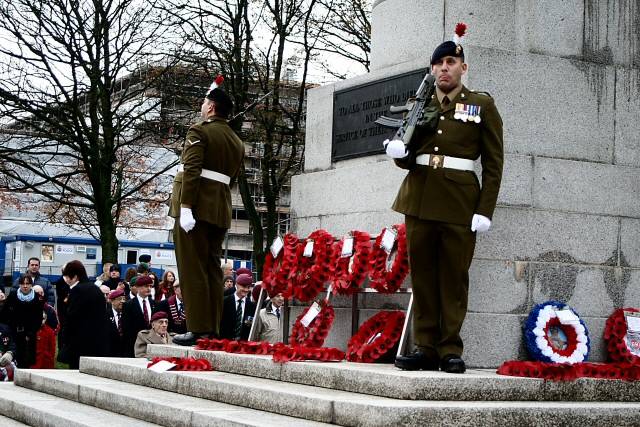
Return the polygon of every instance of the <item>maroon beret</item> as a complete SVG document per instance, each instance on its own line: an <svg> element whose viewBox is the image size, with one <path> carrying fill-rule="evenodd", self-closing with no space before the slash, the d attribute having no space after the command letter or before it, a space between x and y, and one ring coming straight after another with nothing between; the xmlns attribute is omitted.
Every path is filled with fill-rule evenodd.
<svg viewBox="0 0 640 427"><path fill-rule="evenodd" d="M261 290L261 284L256 284L253 289L252 292L252 299L255 301L257 301L259 297Z"/></svg>
<svg viewBox="0 0 640 427"><path fill-rule="evenodd" d="M108 299L112 300L121 296L125 296L123 295L125 294L123 289L118 289L111 291L108 296Z"/></svg>
<svg viewBox="0 0 640 427"><path fill-rule="evenodd" d="M252 275L252 273L250 269L242 267L236 270L236 274L239 275L245 274Z"/></svg>
<svg viewBox="0 0 640 427"><path fill-rule="evenodd" d="M152 279L148 276L142 276L138 277L135 283L135 286L139 286L152 285L153 283L153 279Z"/></svg>
<svg viewBox="0 0 640 427"><path fill-rule="evenodd" d="M247 286L245 285L250 285L253 283L252 276L248 274L241 274L237 276L236 280L236 284L242 285Z"/></svg>
<svg viewBox="0 0 640 427"><path fill-rule="evenodd" d="M150 320L150 322L153 322L157 320L164 319L168 319L168 316L166 312L160 311L153 314Z"/></svg>

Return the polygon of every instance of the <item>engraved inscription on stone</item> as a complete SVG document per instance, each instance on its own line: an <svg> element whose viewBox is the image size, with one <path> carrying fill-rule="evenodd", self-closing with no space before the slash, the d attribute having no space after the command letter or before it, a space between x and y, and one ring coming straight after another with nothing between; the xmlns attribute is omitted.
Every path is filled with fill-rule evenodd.
<svg viewBox="0 0 640 427"><path fill-rule="evenodd" d="M393 136L397 129L388 128L376 124L375 120L382 115L400 119L401 115L391 115L388 108L393 105L403 105L409 97L414 96L427 70L422 69L335 92L332 140L332 161L375 154L384 153L382 144L384 140Z"/></svg>

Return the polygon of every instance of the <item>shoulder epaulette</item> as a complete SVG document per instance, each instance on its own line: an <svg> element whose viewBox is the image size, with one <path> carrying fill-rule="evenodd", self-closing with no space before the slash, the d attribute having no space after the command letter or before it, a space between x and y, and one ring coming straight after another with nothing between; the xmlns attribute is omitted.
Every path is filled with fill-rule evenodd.
<svg viewBox="0 0 640 427"><path fill-rule="evenodd" d="M488 92L484 91L470 90L471 93L487 96L491 98L493 97Z"/></svg>

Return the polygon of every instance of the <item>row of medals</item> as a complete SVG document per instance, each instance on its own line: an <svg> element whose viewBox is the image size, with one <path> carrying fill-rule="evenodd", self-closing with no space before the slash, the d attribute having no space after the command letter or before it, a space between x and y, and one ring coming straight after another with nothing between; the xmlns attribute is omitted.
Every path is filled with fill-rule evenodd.
<svg viewBox="0 0 640 427"><path fill-rule="evenodd" d="M457 103L455 108L454 119L464 121L462 122L472 121L476 123L481 123L480 112L480 106Z"/></svg>

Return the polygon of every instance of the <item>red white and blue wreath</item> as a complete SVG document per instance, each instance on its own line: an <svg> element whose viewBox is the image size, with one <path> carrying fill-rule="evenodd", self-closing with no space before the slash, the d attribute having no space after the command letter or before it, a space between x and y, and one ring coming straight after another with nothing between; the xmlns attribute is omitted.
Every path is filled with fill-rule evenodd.
<svg viewBox="0 0 640 427"><path fill-rule="evenodd" d="M530 313L524 327L525 344L531 359L546 362L571 364L587 361L590 350L590 341L586 325L570 307L563 303L555 301L548 301L535 306Z"/></svg>

